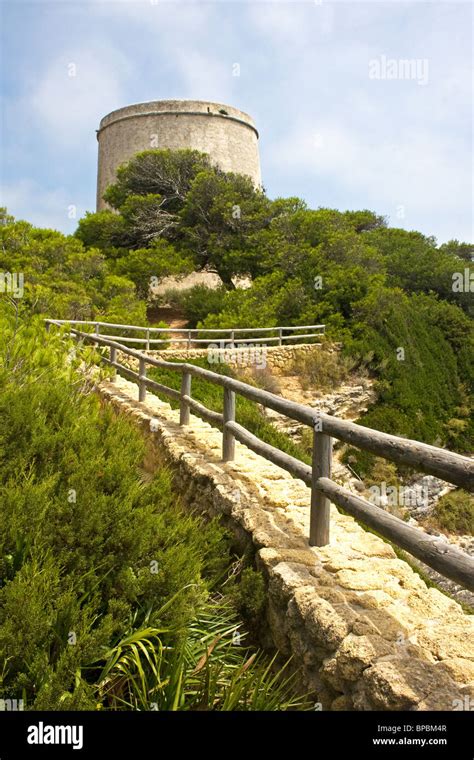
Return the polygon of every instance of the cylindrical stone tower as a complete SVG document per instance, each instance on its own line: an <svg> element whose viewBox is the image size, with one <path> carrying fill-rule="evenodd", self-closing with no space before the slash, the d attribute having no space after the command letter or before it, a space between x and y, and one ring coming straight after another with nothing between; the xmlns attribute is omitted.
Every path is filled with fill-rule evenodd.
<svg viewBox="0 0 474 760"><path fill-rule="evenodd" d="M244 112L230 106L205 101L167 100L149 102L128 106L112 112L101 120L97 136L99 146L97 192L97 211L107 208L102 196L107 186L115 180L117 168L137 153L148 149L159 148L179 149L190 148L209 154L211 161L224 170L249 176L257 187L261 185L260 165L258 147L258 133L252 118Z"/></svg>

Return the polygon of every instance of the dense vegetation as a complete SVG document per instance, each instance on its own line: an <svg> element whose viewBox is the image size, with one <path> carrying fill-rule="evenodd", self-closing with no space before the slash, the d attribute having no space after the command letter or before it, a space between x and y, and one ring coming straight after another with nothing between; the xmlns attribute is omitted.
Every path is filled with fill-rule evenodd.
<svg viewBox="0 0 474 760"><path fill-rule="evenodd" d="M295 702L286 675L276 680L272 663L246 648L242 626L236 612L241 596L235 586L225 595L232 558L229 540L219 524L184 511L173 491L169 471L144 465L145 441L131 423L102 406L77 370L77 359L58 334L45 339L41 323L19 319L8 304L0 304L0 414L2 418L0 437L0 646L2 699L24 699L27 708L40 709L284 709ZM246 605L261 605L261 579L249 567L245 576Z"/></svg>
<svg viewBox="0 0 474 760"><path fill-rule="evenodd" d="M257 618L265 599L260 577L248 567L237 585L227 579L232 556L228 538L219 525L185 512L173 493L170 474L160 466L146 469L144 439L129 423L101 406L77 367L75 352L58 334L45 338L41 316L146 324L153 298L152 287L169 275L179 276L198 270L218 272L223 284L216 291L200 286L166 299L180 308L192 327L253 327L326 323L328 339L342 342L343 356L322 364L312 359L294 367L312 387L324 389L356 369L374 376L377 399L360 421L365 425L472 453L474 345L470 283L472 247L454 240L442 246L420 233L388 228L384 219L369 211L310 210L299 198L270 200L247 179L212 168L207 157L194 151L145 151L121 169L105 197L113 209L83 217L74 236L38 228L0 212L0 273L23 273L24 293L11 294L4 276L0 280L0 502L0 656L4 664L0 674L1 698L24 698L27 706L39 709L275 709L295 704L284 673L275 682L273 663L237 644L242 628L240 616ZM254 403L238 398L236 419L260 438L308 462L308 451L274 429ZM447 531L472 532L473 503L457 490L440 500L434 517ZM344 455L367 483L398 478L395 468L349 448ZM221 411L222 395L217 387L194 378L193 396L211 409ZM177 387L178 374L155 369L151 374L170 387ZM253 380L265 386L272 379L255 371ZM237 277L248 277L247 289L235 288ZM231 372L223 365L212 365L214 371Z"/></svg>
<svg viewBox="0 0 474 760"><path fill-rule="evenodd" d="M474 375L474 338L472 316L472 246L454 241L438 246L432 237L387 227L384 219L369 211L311 210L298 198L272 200L253 188L249 179L212 168L207 157L195 151L147 150L119 169L117 182L107 189L105 197L114 210L87 214L79 223L75 238L2 216L0 270L24 272L26 290L20 306L24 311L62 318L100 319L144 324L152 295L150 287L169 275L179 276L195 270L216 271L224 284L217 291L200 286L186 292L170 294L169 299L183 311L191 326L220 327L266 326L325 323L328 338L342 342L348 365L369 372L376 380L377 400L360 420L365 425L469 453L472 449L474 426L472 395ZM371 474L373 457L349 451L353 466L362 477ZM250 288L234 288L235 277L249 277ZM311 373L311 381L318 387L318 377Z"/></svg>
<svg viewBox="0 0 474 760"><path fill-rule="evenodd" d="M224 284L217 292L200 286L183 294L170 294L173 303L181 307L192 326L218 327L269 326L326 323L328 338L341 341L350 366L364 368L376 378L377 401L360 420L364 425L467 452L472 451L473 428L472 401L474 355L473 310L470 286L473 247L454 240L438 247L434 238L387 226L384 219L369 211L310 210L300 198L269 200L263 192L254 190L249 180L211 168L206 157L193 151L153 151L145 151L119 170L117 182L104 195L114 210L90 214L80 221L76 235L88 249L95 245L122 275L140 258L143 278L198 269L218 272ZM373 465L373 457L347 452L361 475L368 475ZM234 280L241 275L251 279L248 289L235 289Z"/></svg>

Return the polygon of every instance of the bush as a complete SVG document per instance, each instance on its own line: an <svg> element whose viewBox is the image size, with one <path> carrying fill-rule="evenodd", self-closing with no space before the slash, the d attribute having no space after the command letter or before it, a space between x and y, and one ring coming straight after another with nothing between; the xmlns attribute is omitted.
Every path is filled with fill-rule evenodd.
<svg viewBox="0 0 474 760"><path fill-rule="evenodd" d="M269 710L282 709L304 704L292 696L294 677L288 677L284 668L274 673L273 660L240 644L242 623L219 592L231 563L229 539L215 519L209 521L183 508L167 470L154 471L153 463L145 458L146 442L133 423L102 404L76 369L78 364L98 358L90 348L82 351L79 359L56 331L46 337L40 319L27 324L8 312L5 302L0 301L0 413L3 423L0 429L0 654L0 692L2 699L22 697L28 710L161 709ZM259 591L252 579L245 578L255 604Z"/></svg>
<svg viewBox="0 0 474 760"><path fill-rule="evenodd" d="M218 524L185 512L173 491L170 474L162 470L144 482L140 471L146 443L131 423L101 405L96 395L84 391L84 382L76 375L60 337L51 333L46 343L42 325L16 325L3 318L0 342L1 417L0 455L0 658L6 663L2 693L16 697L24 691L28 706L57 708L60 693L71 690L76 669L82 669L131 624L130 620L156 622L156 610L183 588L161 620L180 628L187 625L212 584L225 572L229 559L226 536Z"/></svg>
<svg viewBox="0 0 474 760"><path fill-rule="evenodd" d="M323 391L331 389L345 381L357 362L343 356L338 352L331 351L322 344L309 353L295 357L288 368L288 374L294 374L299 376L302 387L306 390L311 389L317 391Z"/></svg>
<svg viewBox="0 0 474 760"><path fill-rule="evenodd" d="M224 287L212 288L202 285L196 285L185 290L168 290L160 300L168 302L174 308L181 310L188 323L188 327L192 329L197 327L199 323L203 322L208 315L218 313L222 309L226 291Z"/></svg>
<svg viewBox="0 0 474 760"><path fill-rule="evenodd" d="M451 533L465 534L474 535L474 495L460 489L456 489L446 494L439 499L434 509L432 517L438 524L441 528L446 530Z"/></svg>
<svg viewBox="0 0 474 760"><path fill-rule="evenodd" d="M242 570L240 577L239 582L235 584L231 590L230 595L236 607L245 619L255 620L261 614L266 602L266 591L264 578L261 573L256 571L252 567L248 567Z"/></svg>

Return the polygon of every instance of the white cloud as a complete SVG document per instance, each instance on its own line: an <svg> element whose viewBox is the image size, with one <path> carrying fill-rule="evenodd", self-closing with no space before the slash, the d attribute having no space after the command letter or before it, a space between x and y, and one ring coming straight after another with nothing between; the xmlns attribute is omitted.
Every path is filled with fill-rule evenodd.
<svg viewBox="0 0 474 760"><path fill-rule="evenodd" d="M453 153L460 148L448 137L441 139L428 131L400 134L396 140L380 131L375 139L375 132L352 130L350 126L322 120L317 122L296 125L291 133L271 145L266 157L274 169L283 164L288 175L304 172L307 177L314 177L319 187L323 186L321 180L337 184L346 194L360 198L360 208L370 202L373 208L384 208L393 215L397 206L402 206L413 221L419 215L437 218L458 212L471 196L471 182L469 169L462 171L452 160ZM400 226L400 220L393 218L393 225Z"/></svg>
<svg viewBox="0 0 474 760"><path fill-rule="evenodd" d="M232 37L232 28L222 26L219 3L179 2L160 1L155 3L149 1L133 0L110 6L109 0L97 0L92 11L100 17L108 17L113 24L124 23L130 25L131 33L140 37L146 49L155 49L154 55L150 56L145 79L148 92L146 99L157 99L170 96L168 83L172 81L175 97L198 99L221 100L229 96L232 83L232 59L227 62L225 40ZM134 98L124 100L123 104L134 102Z"/></svg>
<svg viewBox="0 0 474 760"><path fill-rule="evenodd" d="M32 177L47 188L68 186L93 206L96 159L94 132L102 115L133 102L173 97L215 100L240 107L257 118L265 186L278 183L279 194L305 194L309 205L367 206L388 214L399 205L406 206L407 222L429 233L442 225L458 238L471 220L469 173L470 92L468 11L449 2L424 5L375 2L289 2L273 0L194 2L187 0L89 0L85 3L43 2L40 15L26 14L10 30L12 47L5 99L5 174L12 183L19 177ZM422 88L414 82L381 82L368 79L368 60L383 54L397 58L429 58L429 84ZM32 217L50 207L52 224L58 224L57 204L69 204L66 190L44 191L41 200L38 186L28 192L24 180L16 185L32 203L25 215ZM67 63L77 64L77 78L68 77ZM241 63L242 76L232 77L233 62ZM25 31L32 45L22 48ZM43 44L46 28L48 36L48 49Z"/></svg>
<svg viewBox="0 0 474 760"><path fill-rule="evenodd" d="M35 89L25 97L22 104L25 112L25 118L32 113L34 127L49 133L51 142L66 147L79 147L85 135L89 136L94 125L98 125L100 118L109 111L122 105L125 81L130 74L130 67L126 59L114 49L93 50L86 47L78 47L67 53L63 52L52 60L43 72Z"/></svg>
<svg viewBox="0 0 474 760"><path fill-rule="evenodd" d="M174 73L180 78L182 90L185 96L194 99L225 101L231 98L232 70L232 63L229 59L227 66L225 61L196 49L187 49L180 47L179 51L175 52L173 60Z"/></svg>

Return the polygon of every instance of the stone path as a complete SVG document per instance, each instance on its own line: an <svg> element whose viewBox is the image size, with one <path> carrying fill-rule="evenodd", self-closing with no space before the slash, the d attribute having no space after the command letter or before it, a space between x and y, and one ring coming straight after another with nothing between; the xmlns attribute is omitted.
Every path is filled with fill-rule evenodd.
<svg viewBox="0 0 474 760"><path fill-rule="evenodd" d="M372 381L367 378L360 378L353 382L341 384L334 392L324 394L302 389L298 377L279 377L281 395L289 399L312 407L326 413L350 420L356 420L376 398ZM437 478L419 473L412 476L407 490L414 487L425 487L427 495L427 505L420 508L408 506L409 524L427 530L423 523L423 518L431 514L440 496L456 488L450 484ZM474 594L441 575L414 557L413 561L427 577L458 601L467 605L474 609ZM368 499L370 495L364 486L363 482L354 477L354 472L340 461L341 451L333 451L333 478L349 490ZM297 441L301 439L305 426L272 410L265 410L266 417L278 429ZM474 556L474 537L466 535L460 536L445 533L430 528L428 532Z"/></svg>
<svg viewBox="0 0 474 760"><path fill-rule="evenodd" d="M221 462L222 433L192 414L189 428L178 426L179 412L149 393L144 404L137 404L137 386L120 377L115 384L107 381L100 384L100 393L122 411L133 416L153 436L157 446L173 468L178 491L190 505L220 516L241 539L252 543L258 564L268 581L267 626L267 645L278 647L284 655L292 654L294 665L300 668L303 688L313 690L324 709L391 710L474 709L474 618L465 614L460 606L435 589L429 588L406 563L397 558L391 546L359 526L354 520L331 507L331 544L325 548L308 547L309 509L310 492L306 485L236 442L236 462Z"/></svg>

